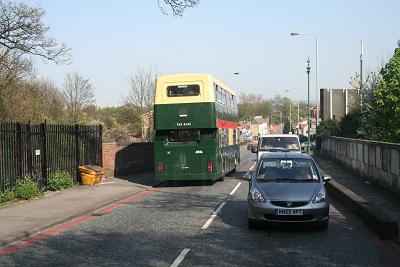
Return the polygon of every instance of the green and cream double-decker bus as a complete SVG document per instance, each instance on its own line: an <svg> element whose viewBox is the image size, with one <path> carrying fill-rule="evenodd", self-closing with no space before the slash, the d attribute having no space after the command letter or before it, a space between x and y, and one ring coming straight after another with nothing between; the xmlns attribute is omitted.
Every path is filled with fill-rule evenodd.
<svg viewBox="0 0 400 267"><path fill-rule="evenodd" d="M154 110L154 126L155 130L154 151L155 178L160 181L179 180L208 180L223 179L226 174L236 169L240 159L238 117L237 101L235 93L222 83L211 76L206 74L179 74L157 77Z"/></svg>

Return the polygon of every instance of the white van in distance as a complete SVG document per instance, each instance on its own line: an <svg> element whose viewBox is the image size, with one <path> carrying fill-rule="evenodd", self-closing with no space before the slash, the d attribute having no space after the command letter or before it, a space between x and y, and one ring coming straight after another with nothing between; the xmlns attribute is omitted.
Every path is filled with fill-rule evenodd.
<svg viewBox="0 0 400 267"><path fill-rule="evenodd" d="M301 153L301 148L298 136L294 134L268 134L264 135L261 135L259 138L257 147L253 147L252 152L257 154L257 160L265 153L278 152L288 152Z"/></svg>

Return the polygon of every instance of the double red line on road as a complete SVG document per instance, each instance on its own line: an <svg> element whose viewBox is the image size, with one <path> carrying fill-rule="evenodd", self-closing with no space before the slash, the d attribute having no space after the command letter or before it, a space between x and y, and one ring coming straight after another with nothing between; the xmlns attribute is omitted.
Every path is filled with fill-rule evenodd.
<svg viewBox="0 0 400 267"><path fill-rule="evenodd" d="M25 241L17 245L7 249L0 251L0 256L2 256L24 247L28 245L41 240L49 236L57 234L57 233L75 226L80 224L91 219L96 218L96 216L91 215L87 215L86 217L78 219L51 230L46 232L45 233ZM150 190L135 196L127 198L112 206L103 209L96 215L102 215L106 214L122 205L132 202L145 197L156 191L155 189L150 189Z"/></svg>

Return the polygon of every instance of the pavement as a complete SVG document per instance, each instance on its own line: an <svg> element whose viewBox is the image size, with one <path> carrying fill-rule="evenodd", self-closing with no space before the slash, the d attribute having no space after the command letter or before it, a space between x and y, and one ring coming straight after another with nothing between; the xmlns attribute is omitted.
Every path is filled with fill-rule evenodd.
<svg viewBox="0 0 400 267"><path fill-rule="evenodd" d="M6 246L13 242L32 236L57 225L64 223L81 216L95 212L99 208L110 205L121 200L145 191L151 188L151 184L146 184L146 180L151 174L142 174L136 183L124 178L104 178L101 183L93 186L77 186L73 188L56 192L47 191L42 198L36 200L24 201L19 202L0 208L0 247Z"/></svg>
<svg viewBox="0 0 400 267"><path fill-rule="evenodd" d="M385 189L369 181L365 178L349 170L337 163L333 161L319 157L313 157L319 167L326 173L333 177L333 180L327 184L328 193L335 198L348 209L353 212L379 236L384 239L398 239L399 235L400 217L400 196Z"/></svg>

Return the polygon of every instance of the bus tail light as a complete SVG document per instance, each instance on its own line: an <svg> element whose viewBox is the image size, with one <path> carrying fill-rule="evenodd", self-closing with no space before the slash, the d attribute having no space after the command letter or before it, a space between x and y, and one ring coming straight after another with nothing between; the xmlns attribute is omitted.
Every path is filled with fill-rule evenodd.
<svg viewBox="0 0 400 267"><path fill-rule="evenodd" d="M163 163L162 162L158 162L157 167L157 169L159 173L163 173L164 169Z"/></svg>
<svg viewBox="0 0 400 267"><path fill-rule="evenodd" d="M211 173L213 168L212 161L208 161L207 166L207 171Z"/></svg>

